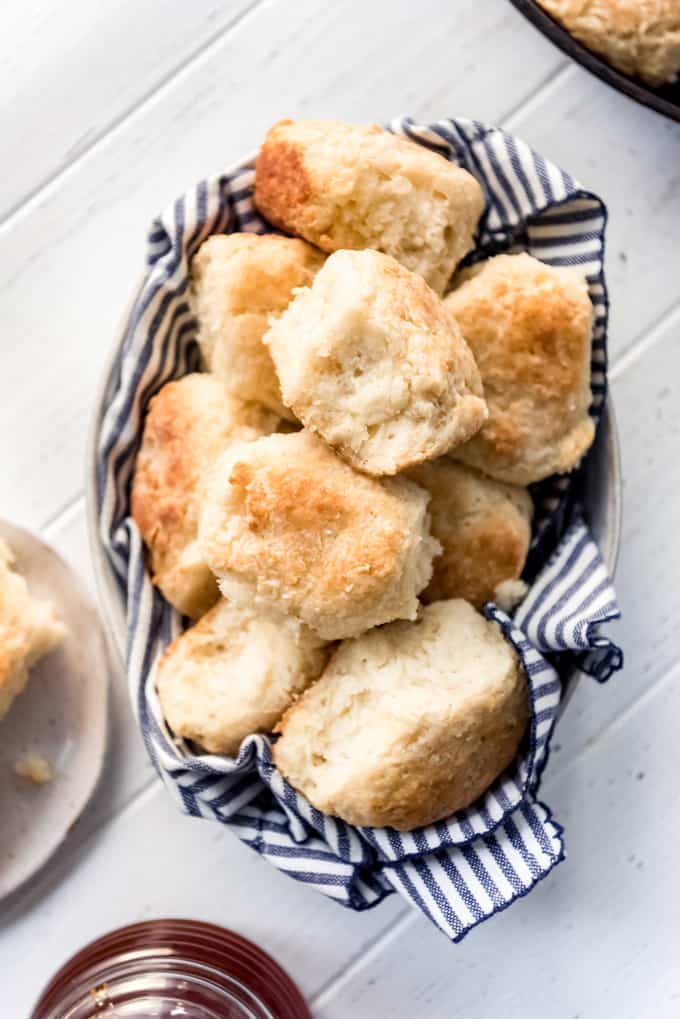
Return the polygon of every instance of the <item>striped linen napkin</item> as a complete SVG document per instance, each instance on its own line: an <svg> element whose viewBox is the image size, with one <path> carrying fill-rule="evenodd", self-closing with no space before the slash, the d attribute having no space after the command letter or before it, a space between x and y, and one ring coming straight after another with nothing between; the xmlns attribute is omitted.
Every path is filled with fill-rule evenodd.
<svg viewBox="0 0 680 1019"><path fill-rule="evenodd" d="M454 941L534 887L564 856L562 828L537 796L567 672L576 668L602 682L622 666L622 651L600 632L601 625L619 616L616 597L595 542L573 498L574 477L556 477L533 487L536 520L526 575L532 586L513 620L491 603L485 610L520 654L530 694L531 720L525 747L512 767L473 806L444 821L406 834L387 829L356 828L316 810L284 780L273 765L269 738L259 735L244 740L237 758L195 753L191 745L172 737L165 725L154 687L154 664L165 646L183 630L182 620L151 584L138 531L129 516L129 487L148 400L163 384L199 367L194 324L187 298L189 261L210 233L271 230L252 204L253 160L224 175L201 181L152 224L148 242L148 274L136 301L112 371L97 441L97 497L100 538L109 558L127 614L127 659L130 693L147 749L166 787L184 813L229 824L235 834L281 870L354 910L367 909L396 891ZM525 250L551 265L579 265L587 277L595 314L591 366L593 419L600 421L605 398L607 301L603 272L605 209L601 201L517 139L471 120L451 119L424 126L402 118L391 123L391 129L440 152L472 172L484 187L487 203L472 261L504 251Z"/></svg>

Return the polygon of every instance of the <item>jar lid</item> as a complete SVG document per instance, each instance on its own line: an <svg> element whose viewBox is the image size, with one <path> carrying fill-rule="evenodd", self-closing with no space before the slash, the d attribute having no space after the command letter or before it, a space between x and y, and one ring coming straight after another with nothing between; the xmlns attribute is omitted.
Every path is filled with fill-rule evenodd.
<svg viewBox="0 0 680 1019"><path fill-rule="evenodd" d="M214 925L186 920L167 919L143 922L116 930L87 945L67 962L52 979L34 1009L31 1019L163 1019L310 1019L311 1015L297 987L277 963L257 946L241 936Z"/></svg>

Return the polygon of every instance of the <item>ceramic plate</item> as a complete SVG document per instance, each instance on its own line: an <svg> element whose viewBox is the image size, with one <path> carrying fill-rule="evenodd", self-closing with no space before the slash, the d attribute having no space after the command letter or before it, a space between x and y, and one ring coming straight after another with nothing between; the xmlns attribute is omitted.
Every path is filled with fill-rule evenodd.
<svg viewBox="0 0 680 1019"><path fill-rule="evenodd" d="M0 520L0 535L10 546L33 595L53 602L69 632L62 646L37 664L24 691L15 701L0 726L0 899L17 889L41 867L64 840L88 802L99 780L106 748L109 663L106 640L97 613L83 591L75 574L53 550L31 534ZM14 764L31 752L48 758L55 772L54 779L42 787L14 774Z"/></svg>

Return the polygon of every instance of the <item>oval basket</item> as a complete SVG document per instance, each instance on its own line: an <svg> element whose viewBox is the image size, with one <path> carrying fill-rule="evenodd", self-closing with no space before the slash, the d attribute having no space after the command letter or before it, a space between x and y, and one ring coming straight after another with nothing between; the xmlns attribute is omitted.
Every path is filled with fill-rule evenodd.
<svg viewBox="0 0 680 1019"><path fill-rule="evenodd" d="M425 126L400 118L391 128L465 166L483 185L487 201L471 262L501 252L527 250L548 263L580 265L586 274L595 311L591 373L597 439L582 469L571 476L550 479L533 489L536 514L528 579L536 578L517 624L491 605L486 615L497 620L523 662L530 692L532 719L526 746L511 769L475 805L438 824L400 835L387 829L357 829L317 811L285 782L273 765L268 737L252 736L244 741L237 760L202 753L167 732L155 694L152 667L162 648L182 630L182 621L152 586L145 570L142 542L128 515L129 483L149 398L169 379L196 368L195 326L186 299L189 260L205 236L215 232L271 230L252 205L253 161L251 156L224 174L200 183L153 223L149 237L149 270L130 304L112 352L97 403L89 453L87 488L89 532L101 599L114 643L127 663L131 697L149 754L181 810L230 825L238 836L281 869L353 909L366 909L397 890L454 940L528 891L563 858L561 829L536 794L555 720L582 669L603 680L622 664L619 650L598 632L599 625L619 614L609 579L615 568L620 533L621 487L617 437L612 409L606 398L606 343L607 303L603 272L605 209L600 200L515 138L473 121L452 119ZM549 593L558 583L579 590L580 612L560 621L558 643L541 644L546 619L553 619L561 606Z"/></svg>

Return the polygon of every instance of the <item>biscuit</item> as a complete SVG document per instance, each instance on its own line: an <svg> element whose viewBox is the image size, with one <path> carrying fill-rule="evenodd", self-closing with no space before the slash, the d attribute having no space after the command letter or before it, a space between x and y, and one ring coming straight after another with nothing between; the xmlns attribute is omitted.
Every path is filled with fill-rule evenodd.
<svg viewBox="0 0 680 1019"><path fill-rule="evenodd" d="M675 0L538 0L539 4L579 41L625 74L637 76L654 86L675 81L680 69L680 4Z"/></svg>
<svg viewBox="0 0 680 1019"><path fill-rule="evenodd" d="M250 734L270 731L298 694L320 675L328 658L325 643L299 621L273 611L255 610L251 607L236 607L221 599L205 616L170 645L159 661L156 673L156 687L165 719L176 736L192 740L210 752L237 755L242 740Z"/></svg>
<svg viewBox="0 0 680 1019"><path fill-rule="evenodd" d="M375 251L339 251L329 257L310 288L300 291L265 337L277 369L285 401L308 428L316 431L354 467L375 475L394 474L414 464L437 456L466 440L479 429L487 416L478 369L457 325L440 299L419 276L409 271L392 258Z"/></svg>
<svg viewBox="0 0 680 1019"><path fill-rule="evenodd" d="M550 267L527 254L499 255L461 273L462 281L445 299L474 355L481 374L489 415L480 431L450 455L502 481L524 485L576 467L594 439L594 424L587 411L591 402L590 366L593 313L585 278L575 269Z"/></svg>
<svg viewBox="0 0 680 1019"><path fill-rule="evenodd" d="M37 600L31 596L26 581L16 569L13 553L4 541L0 538L0 720L6 715L14 699L22 692L28 680L30 669L46 654L58 646L64 639L66 631L51 604Z"/></svg>
<svg viewBox="0 0 680 1019"><path fill-rule="evenodd" d="M217 584L206 564L197 543L198 521L204 476L234 437L250 439L272 431L279 420L276 416L253 404L246 404L231 397L223 383L208 374L191 374L167 384L151 399L145 424L142 444L136 461L131 500L132 515L147 547L153 580L168 601L182 613L196 620L215 603L219 595Z"/></svg>
<svg viewBox="0 0 680 1019"><path fill-rule="evenodd" d="M281 120L270 129L256 159L255 202L261 213L275 226L305 239L325 251L371 248L384 251L424 278L441 295L457 264L473 248L473 236L485 204L481 186L470 173L423 146L394 135L377 126L356 126L337 121L303 121Z"/></svg>
<svg viewBox="0 0 680 1019"><path fill-rule="evenodd" d="M428 533L427 494L406 479L373 479L354 471L315 435L306 431L272 436L236 446L221 459L213 476L201 520L201 537L205 558L218 578L223 595L235 603L273 606L300 619L327 640L348 637L396 618L415 618L418 606L417 595L430 580L433 557L440 548Z"/></svg>
<svg viewBox="0 0 680 1019"><path fill-rule="evenodd" d="M261 340L272 318L281 314L289 304L293 289L310 284L324 260L323 254L302 240L271 235L236 234L211 236L202 244L192 263L192 305L198 321L198 339L205 365L224 382L232 395L241 399L260 402L284 417L293 417L281 400L278 380L269 353Z"/></svg>
<svg viewBox="0 0 680 1019"><path fill-rule="evenodd" d="M531 537L532 501L526 489L498 482L473 469L444 457L410 470L409 477L430 493L431 532L442 547L442 554L435 559L433 577L420 599L428 602L462 597L478 608L495 599L497 587L504 582L516 580L524 568Z"/></svg>
<svg viewBox="0 0 680 1019"><path fill-rule="evenodd" d="M274 762L288 781L318 809L356 825L408 830L441 820L473 803L514 759L529 717L527 686L516 655L496 624L487 621L463 600L437 602L424 609L417 623L395 623L341 644L323 674L285 714L277 730L282 734L274 749Z"/></svg>

